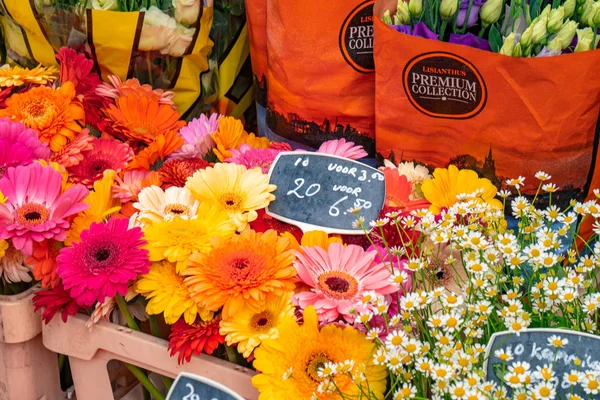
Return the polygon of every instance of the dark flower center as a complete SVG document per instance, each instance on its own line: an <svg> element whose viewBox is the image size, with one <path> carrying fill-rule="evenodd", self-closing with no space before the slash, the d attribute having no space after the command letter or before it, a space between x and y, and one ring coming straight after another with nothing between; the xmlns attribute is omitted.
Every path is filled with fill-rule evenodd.
<svg viewBox="0 0 600 400"><path fill-rule="evenodd" d="M318 376L318 372L326 363L334 361L325 354L323 353L317 353L309 357L308 361L305 368L307 374L310 379L316 382L320 382L324 379Z"/></svg>
<svg viewBox="0 0 600 400"><path fill-rule="evenodd" d="M350 283L346 280L342 278L333 276L335 277L329 277L325 279L325 283L331 291L337 292L340 293L347 293L350 287Z"/></svg>
<svg viewBox="0 0 600 400"><path fill-rule="evenodd" d="M235 204L236 203L232 200L226 200L226 204L229 206L231 206Z"/></svg>
<svg viewBox="0 0 600 400"><path fill-rule="evenodd" d="M35 211L33 211L25 213L24 218L29 221L35 221L41 219L41 215L39 212Z"/></svg>
<svg viewBox="0 0 600 400"><path fill-rule="evenodd" d="M232 262L232 266L236 269L238 270L242 270L246 269L249 265L250 264L248 259L237 259Z"/></svg>
<svg viewBox="0 0 600 400"><path fill-rule="evenodd" d="M100 249L95 253L94 257L98 262L102 262L106 260L110 257L110 251L107 249Z"/></svg>
<svg viewBox="0 0 600 400"><path fill-rule="evenodd" d="M277 321L275 317L271 312L267 310L253 316L250 322L250 328L257 332L266 332L270 330L275 324L276 326Z"/></svg>
<svg viewBox="0 0 600 400"><path fill-rule="evenodd" d="M268 322L268 319L263 317L264 318L260 318L257 322L257 325L263 327L261 326L265 326Z"/></svg>

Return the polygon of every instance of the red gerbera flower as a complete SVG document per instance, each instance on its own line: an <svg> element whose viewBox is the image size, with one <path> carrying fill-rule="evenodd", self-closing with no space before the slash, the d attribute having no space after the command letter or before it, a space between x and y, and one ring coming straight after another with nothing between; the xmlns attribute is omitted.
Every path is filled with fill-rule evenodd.
<svg viewBox="0 0 600 400"><path fill-rule="evenodd" d="M250 227L257 232L265 232L271 229L276 230L280 235L284 232L288 232L294 236L300 244L303 234L301 229L297 227L280 221L270 216L265 213L264 209L257 210L258 216L256 220L250 223Z"/></svg>
<svg viewBox="0 0 600 400"><path fill-rule="evenodd" d="M76 302L63 287L60 283L55 287L48 290L39 291L34 294L33 302L35 306L35 311L44 308L42 315L42 318L47 325L53 318L60 310L62 320L66 323L69 316L75 315L80 308Z"/></svg>
<svg viewBox="0 0 600 400"><path fill-rule="evenodd" d="M62 47L56 57L60 64L60 79L63 84L68 81L73 83L77 95L82 97L82 101L85 111L87 124L97 128L101 127L103 120L99 112L108 106L109 100L102 96L96 94L96 88L103 82L97 72L93 72L94 62L83 55L70 48Z"/></svg>
<svg viewBox="0 0 600 400"><path fill-rule="evenodd" d="M203 352L207 354L212 354L219 345L224 343L225 339L219 332L220 316L216 316L210 321L206 322L199 319L192 325L188 325L183 318L179 319L175 324L171 326L171 331L169 337L169 344L168 348L171 357L178 353L178 363L182 364L190 361L193 355L199 355Z"/></svg>
<svg viewBox="0 0 600 400"><path fill-rule="evenodd" d="M198 158L193 158L191 159L173 159L166 162L163 165L158 171L164 184L168 186L174 186L181 187L185 186L188 177L191 177L197 170L204 169L210 165L208 161Z"/></svg>

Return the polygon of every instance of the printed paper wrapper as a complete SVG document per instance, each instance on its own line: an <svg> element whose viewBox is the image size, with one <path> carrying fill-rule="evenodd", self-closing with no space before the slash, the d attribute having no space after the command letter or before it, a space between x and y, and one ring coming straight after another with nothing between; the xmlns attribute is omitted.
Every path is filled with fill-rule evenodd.
<svg viewBox="0 0 600 400"><path fill-rule="evenodd" d="M174 34L173 30L164 26L150 26L144 23L146 12L124 12L90 9L60 5L44 6L41 2L18 0L0 0L0 7L9 61L28 66L57 64L54 54L64 45L86 53L97 63L104 81L108 75L117 75L123 80L134 77L157 88L175 91L174 100L180 112L185 115L192 109L207 111L211 100L215 100L216 85L206 78L217 78L210 73L208 57L214 43L209 37L213 19L213 0L206 0L197 20L189 29L195 29L194 34L172 42L167 48L166 43ZM171 10L166 13L174 14Z"/></svg>
<svg viewBox="0 0 600 400"><path fill-rule="evenodd" d="M344 138L364 146L370 155L374 156L374 83L372 50L373 46L372 14L373 0L336 0L325 2L302 2L290 0L268 1L267 8L268 94L267 117L267 136L274 140L285 140L297 148L314 149L327 140Z"/></svg>
<svg viewBox="0 0 600 400"><path fill-rule="evenodd" d="M377 152L386 157L393 151L397 159L421 161L435 167L445 167L451 163L461 168L475 169L501 188L507 178L527 177L525 193L534 193L539 182L533 176L540 170L549 173L560 191L553 196L553 200L587 197L590 187L600 187L597 151L600 130L598 124L600 108L600 76L597 69L600 64L600 50L551 57L515 58L464 46L409 36L396 31L382 22L381 17L385 11L396 9L394 0L376 0L375 15L376 112Z"/></svg>

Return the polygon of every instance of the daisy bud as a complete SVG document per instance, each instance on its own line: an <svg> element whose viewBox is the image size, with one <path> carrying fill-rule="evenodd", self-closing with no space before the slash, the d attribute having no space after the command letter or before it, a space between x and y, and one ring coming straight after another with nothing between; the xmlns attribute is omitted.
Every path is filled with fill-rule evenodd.
<svg viewBox="0 0 600 400"><path fill-rule="evenodd" d="M597 38L595 42L592 47L592 42L594 39L594 33L590 27L583 29L577 29L578 44L575 48L575 52L587 51L597 47L596 46L600 37Z"/></svg>
<svg viewBox="0 0 600 400"><path fill-rule="evenodd" d="M394 24L399 25L404 25L409 23L410 21L410 14L408 4L402 0L398 1L397 11L395 15L394 16Z"/></svg>
<svg viewBox="0 0 600 400"><path fill-rule="evenodd" d="M410 0L408 6L410 14L412 18L417 18L422 14L423 8L423 0Z"/></svg>
<svg viewBox="0 0 600 400"><path fill-rule="evenodd" d="M547 26L548 32L552 34L558 32L562 28L565 15L565 10L562 6L551 10L549 14L548 22Z"/></svg>
<svg viewBox="0 0 600 400"><path fill-rule="evenodd" d="M574 13L576 6L576 0L566 0L562 7L564 7L565 13L565 17L567 18L571 17Z"/></svg>
<svg viewBox="0 0 600 400"><path fill-rule="evenodd" d="M527 47L531 46L532 42L533 28L538 21L538 17L532 21L532 22L525 30L521 35L520 38L519 42L523 48L527 48Z"/></svg>
<svg viewBox="0 0 600 400"><path fill-rule="evenodd" d="M563 26L558 32L556 36L546 45L549 50L556 50L561 51L567 48L571 43L574 36L575 36L578 24L574 21L571 20L566 23Z"/></svg>
<svg viewBox="0 0 600 400"><path fill-rule="evenodd" d="M508 56L512 56L515 46L515 33L511 32L504 40L503 46L499 49L499 54L507 55Z"/></svg>
<svg viewBox="0 0 600 400"><path fill-rule="evenodd" d="M498 21L501 15L504 10L504 0L487 0L483 5L480 10L480 17L484 26L486 27Z"/></svg>
<svg viewBox="0 0 600 400"><path fill-rule="evenodd" d="M458 7L458 1L456 0L441 0L440 9L440 13L443 18L447 20L453 17L457 11Z"/></svg>

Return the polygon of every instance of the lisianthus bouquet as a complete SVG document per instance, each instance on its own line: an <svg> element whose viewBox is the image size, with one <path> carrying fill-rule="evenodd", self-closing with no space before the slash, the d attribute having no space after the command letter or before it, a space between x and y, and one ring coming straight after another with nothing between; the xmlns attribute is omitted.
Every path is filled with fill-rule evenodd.
<svg viewBox="0 0 600 400"><path fill-rule="evenodd" d="M596 49L599 40L598 31L600 24L600 3L592 0L581 1L569 0L554 2L535 1L471 0L437 0L433 1L413 0L407 1L399 0L396 10L387 10L383 16L383 21L402 33L433 40L445 41L516 57L550 56Z"/></svg>

